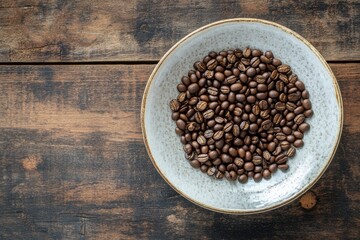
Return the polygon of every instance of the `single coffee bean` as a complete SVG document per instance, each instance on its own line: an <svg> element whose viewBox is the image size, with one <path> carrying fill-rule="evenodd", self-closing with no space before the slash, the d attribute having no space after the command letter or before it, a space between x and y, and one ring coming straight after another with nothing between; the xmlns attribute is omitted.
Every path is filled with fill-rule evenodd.
<svg viewBox="0 0 360 240"><path fill-rule="evenodd" d="M275 109L279 111L281 111L285 110L286 106L285 103L281 102L277 102L275 105Z"/></svg>
<svg viewBox="0 0 360 240"><path fill-rule="evenodd" d="M252 171L254 168L254 164L251 162L246 162L244 165L244 169L247 171Z"/></svg>
<svg viewBox="0 0 360 240"><path fill-rule="evenodd" d="M293 147L290 147L287 151L287 153L286 153L289 158L293 157L295 155L296 151L297 150Z"/></svg>
<svg viewBox="0 0 360 240"><path fill-rule="evenodd" d="M302 114L297 115L294 119L294 122L298 125L302 124L305 120L305 116Z"/></svg>
<svg viewBox="0 0 360 240"><path fill-rule="evenodd" d="M296 115L300 114L304 112L304 107L302 106L297 107L294 111L294 112Z"/></svg>
<svg viewBox="0 0 360 240"><path fill-rule="evenodd" d="M248 176L245 174L243 174L238 177L238 181L241 183L246 183L248 179Z"/></svg>
<svg viewBox="0 0 360 240"><path fill-rule="evenodd" d="M303 124L299 125L298 129L303 133L309 130L310 127L309 124L305 123L301 123Z"/></svg>
<svg viewBox="0 0 360 240"><path fill-rule="evenodd" d="M242 86L241 83L235 83L230 86L230 90L234 92L241 90Z"/></svg>
<svg viewBox="0 0 360 240"><path fill-rule="evenodd" d="M279 169L283 171L287 170L289 168L288 164L281 164L277 166L278 168Z"/></svg>
<svg viewBox="0 0 360 240"><path fill-rule="evenodd" d="M293 93L289 94L287 98L288 98L289 101L294 102L298 101L300 99L301 95L297 93Z"/></svg>
<svg viewBox="0 0 360 240"><path fill-rule="evenodd" d="M211 119L214 115L215 114L213 110L211 109L209 109L203 113L203 117L206 119Z"/></svg>
<svg viewBox="0 0 360 240"><path fill-rule="evenodd" d="M270 142L267 146L267 148L269 152L273 152L275 150L276 146L275 142Z"/></svg>
<svg viewBox="0 0 360 240"><path fill-rule="evenodd" d="M224 131L220 130L221 131L216 131L213 136L213 138L215 141L219 140L223 137L224 133Z"/></svg>
<svg viewBox="0 0 360 240"><path fill-rule="evenodd" d="M197 141L201 146L202 144L202 146L206 144L207 140L206 139L203 135L199 135L197 139Z"/></svg>
<svg viewBox="0 0 360 240"><path fill-rule="evenodd" d="M305 99L302 103L303 107L307 110L311 109L311 103L309 99Z"/></svg>
<svg viewBox="0 0 360 240"><path fill-rule="evenodd" d="M294 141L293 145L298 148L302 147L304 144L302 140L300 139L298 139Z"/></svg>
<svg viewBox="0 0 360 240"><path fill-rule="evenodd" d="M204 162L208 161L209 157L208 154L200 154L197 156L197 160L201 163L206 163Z"/></svg>
<svg viewBox="0 0 360 240"><path fill-rule="evenodd" d="M179 110L180 109L180 105L181 105L179 101L175 99L174 99L170 101L170 109L174 112Z"/></svg>
<svg viewBox="0 0 360 240"><path fill-rule="evenodd" d="M241 130L246 131L249 127L250 126L249 123L250 122L244 121L242 123L241 121L240 128ZM179 128L181 129L180 126Z"/></svg>
<svg viewBox="0 0 360 240"><path fill-rule="evenodd" d="M231 131L233 127L233 123L231 122L229 122L225 124L223 128L224 132L226 132L226 133Z"/></svg>
<svg viewBox="0 0 360 240"><path fill-rule="evenodd" d="M263 159L262 158L261 156L253 156L252 162L256 165L258 165L262 164Z"/></svg>
<svg viewBox="0 0 360 240"><path fill-rule="evenodd" d="M287 64L283 64L279 66L278 65L277 70L281 73L286 73L290 71L291 70L290 66L286 65Z"/></svg>
<svg viewBox="0 0 360 240"><path fill-rule="evenodd" d="M206 110L206 109L208 105L208 103L204 101L199 101L196 106L197 110L201 112L202 111Z"/></svg>
<svg viewBox="0 0 360 240"><path fill-rule="evenodd" d="M282 150L286 151L287 150L291 147L290 143L287 141L282 141L281 143L280 141L280 146Z"/></svg>
<svg viewBox="0 0 360 240"><path fill-rule="evenodd" d="M297 105L293 103L289 102L287 102L286 105L286 109L293 112L293 110L294 112L297 107Z"/></svg>
<svg viewBox="0 0 360 240"><path fill-rule="evenodd" d="M306 118L307 116L307 118L312 116L313 114L313 110L309 109L310 110L307 110L303 113Z"/></svg>

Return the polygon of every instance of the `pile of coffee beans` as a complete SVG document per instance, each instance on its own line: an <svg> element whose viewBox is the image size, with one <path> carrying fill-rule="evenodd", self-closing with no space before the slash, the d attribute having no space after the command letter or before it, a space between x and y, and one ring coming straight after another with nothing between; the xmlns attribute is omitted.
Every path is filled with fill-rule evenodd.
<svg viewBox="0 0 360 240"><path fill-rule="evenodd" d="M256 182L264 178L268 180L277 169L288 170L288 159L295 155L296 149L304 146L303 137L310 126L304 121L313 114L309 94L304 85L292 71L291 67L274 57L271 51L263 52L257 49L246 48L217 52L212 51L200 61L194 62L194 69L189 71L187 76L183 76L177 87L179 94L176 99L170 100L171 117L176 123L176 133L181 136L185 157L194 168L198 168L203 172L218 179L237 180L244 184L251 176Z"/></svg>

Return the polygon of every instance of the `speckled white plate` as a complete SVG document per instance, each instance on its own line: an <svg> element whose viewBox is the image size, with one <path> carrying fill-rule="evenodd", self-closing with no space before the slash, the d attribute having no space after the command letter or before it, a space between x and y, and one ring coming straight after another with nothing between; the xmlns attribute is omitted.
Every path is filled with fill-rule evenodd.
<svg viewBox="0 0 360 240"><path fill-rule="evenodd" d="M141 121L144 140L151 160L160 174L176 191L189 200L200 206L214 211L237 214L246 214L263 212L285 205L298 197L314 185L328 167L335 153L341 135L343 120L343 112L341 96L337 82L330 68L324 59L310 43L293 31L278 24L272 22L256 19L230 19L213 23L203 27L189 34L173 46L163 57L155 68L149 79L144 93L141 111ZM270 180L263 180L258 183L251 180L244 184L211 178L196 169L192 168L185 158L179 138L175 133L175 124L171 119L171 112L169 108L169 101L177 96L176 86L192 66L194 62L201 59L211 50L217 51L238 48L242 49L248 46L265 51L271 49L275 56L291 66L294 72L304 83L310 94L314 115L307 122L311 125L311 129L304 136L304 147L297 151L295 157L289 160L290 169L285 172L277 171Z"/></svg>

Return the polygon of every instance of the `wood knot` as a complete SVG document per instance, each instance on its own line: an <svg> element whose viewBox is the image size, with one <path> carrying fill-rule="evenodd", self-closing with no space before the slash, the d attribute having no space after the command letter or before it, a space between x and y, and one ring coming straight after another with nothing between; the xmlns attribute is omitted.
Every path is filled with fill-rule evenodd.
<svg viewBox="0 0 360 240"><path fill-rule="evenodd" d="M30 171L36 170L38 165L42 163L43 161L40 155L30 155L26 157L22 160L22 165L25 170Z"/></svg>
<svg viewBox="0 0 360 240"><path fill-rule="evenodd" d="M301 207L307 210L309 210L316 206L317 200L316 194L311 191L309 191L303 195L299 200Z"/></svg>

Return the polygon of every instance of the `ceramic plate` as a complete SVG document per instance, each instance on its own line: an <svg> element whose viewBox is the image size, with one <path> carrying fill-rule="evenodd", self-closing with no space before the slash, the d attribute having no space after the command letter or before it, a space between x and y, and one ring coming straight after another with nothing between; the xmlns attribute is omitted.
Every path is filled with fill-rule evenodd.
<svg viewBox="0 0 360 240"><path fill-rule="evenodd" d="M257 213L273 209L284 205L295 199L309 189L321 176L329 165L335 153L341 135L343 118L342 102L338 84L330 68L324 59L310 43L293 31L278 24L264 20L254 19L230 19L213 23L203 27L191 33L179 41L167 52L156 66L147 83L143 98L141 113L141 121L144 139L150 158L155 167L168 184L174 188L178 193L194 203L205 208L224 213L243 214ZM178 95L176 87L182 76L187 74L195 61L200 60L211 51L217 51L238 48L242 49L246 47L257 48L263 51L271 50L276 57L292 67L293 71L304 83L309 92L314 114L307 122L311 125L311 129L305 134L304 139L305 144L288 163L290 167L286 172L278 171L272 175L271 179L258 182L250 180L246 184L242 184L237 181L217 180L202 173L197 169L192 168L185 158L179 138L175 133L175 122L172 121L169 106L169 101Z"/></svg>

